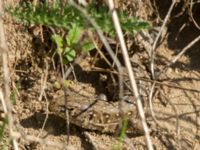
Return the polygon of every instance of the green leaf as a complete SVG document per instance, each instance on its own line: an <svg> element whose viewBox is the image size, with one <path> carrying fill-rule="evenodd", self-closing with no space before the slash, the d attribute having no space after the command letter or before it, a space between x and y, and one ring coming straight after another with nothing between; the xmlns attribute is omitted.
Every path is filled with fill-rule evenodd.
<svg viewBox="0 0 200 150"><path fill-rule="evenodd" d="M73 61L75 59L76 55L76 53L74 49L67 47L64 49L63 55L66 59L68 62L66 63Z"/></svg>
<svg viewBox="0 0 200 150"><path fill-rule="evenodd" d="M64 80L63 86L66 88L68 88L70 84L69 80Z"/></svg>
<svg viewBox="0 0 200 150"><path fill-rule="evenodd" d="M118 143L115 148L115 149L119 150L117 149L121 150L122 148L122 144L124 139L126 135L126 131L128 127L128 118L126 117L123 118L122 126L120 134L118 138Z"/></svg>
<svg viewBox="0 0 200 150"><path fill-rule="evenodd" d="M142 21L137 18L133 17L134 18L126 18L123 16L121 20L122 20L121 22L123 30L124 30L129 33L133 33L137 32L142 29L147 29L149 26L150 25L146 22Z"/></svg>
<svg viewBox="0 0 200 150"><path fill-rule="evenodd" d="M72 46L72 45L77 43L80 38L81 34L83 31L83 30L77 23L73 23L75 24L72 24L72 28L70 29L66 38L68 46Z"/></svg>
<svg viewBox="0 0 200 150"><path fill-rule="evenodd" d="M7 118L5 118L0 126L0 142L3 138L3 136L6 125L8 121L7 122Z"/></svg>
<svg viewBox="0 0 200 150"><path fill-rule="evenodd" d="M87 41L83 43L82 48L82 52L87 53L92 50L96 48L94 43L90 41Z"/></svg>
<svg viewBox="0 0 200 150"><path fill-rule="evenodd" d="M51 40L52 38L52 41L56 43L57 47L57 53L60 54L63 52L63 39L60 35L54 34L56 35L52 35Z"/></svg>

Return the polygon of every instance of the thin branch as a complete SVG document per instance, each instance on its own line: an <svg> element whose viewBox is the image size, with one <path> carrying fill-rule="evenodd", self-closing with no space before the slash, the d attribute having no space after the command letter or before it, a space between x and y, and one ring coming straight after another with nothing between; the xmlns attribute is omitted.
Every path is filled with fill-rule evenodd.
<svg viewBox="0 0 200 150"><path fill-rule="evenodd" d="M15 138L12 138L11 134L13 130L14 126L13 122L12 109L12 105L10 99L10 87L9 89L10 79L8 65L8 48L6 42L6 40L4 32L2 16L4 13L3 8L3 4L2 0L0 0L0 49L3 69L3 73L4 89L4 99L7 109L8 124L9 130L9 134L13 144L15 150L19 150L18 145L18 144Z"/></svg>
<svg viewBox="0 0 200 150"><path fill-rule="evenodd" d="M115 9L113 0L108 0L108 4L111 12L112 13L112 17L115 28L120 44L122 52L126 67L127 67L129 77L131 84L132 90L133 88L133 93L136 99L136 102L140 117L140 118L142 122L143 127L145 134L147 145L147 146L149 150L153 150L153 147L151 139L149 134L149 130L147 125L143 108L140 96L138 90L138 88L136 82L135 77L133 73L130 61L127 50L123 36L123 35L120 23L119 24L119 19L117 13Z"/></svg>
<svg viewBox="0 0 200 150"><path fill-rule="evenodd" d="M166 27L167 22L169 19L171 13L175 5L177 0L173 0L173 2L170 7L167 14L161 27L158 34L157 35L152 47L151 51L150 66L152 77L154 79L156 78L155 73L155 69L154 71L155 67L154 68L155 61L154 63L155 59L155 50L158 43L159 39L161 35L164 30L165 25Z"/></svg>
<svg viewBox="0 0 200 150"><path fill-rule="evenodd" d="M116 65L117 69L119 73L118 77L119 79L119 98L122 99L123 99L123 75L122 75L123 73L122 66L120 62L114 53L110 45L107 40L103 34L102 30L101 29L98 25L93 18L90 17L90 16L85 9L76 4L73 0L70 0L69 3L70 4L82 13L82 14L89 22L94 28L96 30L97 34L99 37L101 41L104 45L108 53Z"/></svg>
<svg viewBox="0 0 200 150"><path fill-rule="evenodd" d="M0 91L0 95L1 105L2 103L4 113L8 114L7 113L8 111L7 112L6 102L5 102L3 94L1 88Z"/></svg>
<svg viewBox="0 0 200 150"><path fill-rule="evenodd" d="M70 130L70 124L69 111L67 106L68 106L67 100L66 96L67 98L67 89L65 84L65 80L64 67L63 60L61 54L59 54L59 56L61 64L62 79L61 81L63 82L61 82L63 86L63 89L65 101L65 110L66 122L67 136L67 144L69 144L69 140Z"/></svg>
<svg viewBox="0 0 200 150"><path fill-rule="evenodd" d="M175 63L176 63L179 58L190 48L196 43L200 40L200 35L197 37L186 46L185 46L179 54L173 58L171 62L167 65L159 72L158 77L164 72L171 66Z"/></svg>
<svg viewBox="0 0 200 150"><path fill-rule="evenodd" d="M122 66L120 62L116 56L107 40L103 34L102 30L101 29L97 23L96 23L94 19L90 17L90 16L85 9L76 4L73 0L70 0L69 3L75 8L81 12L82 14L89 22L94 28L101 41L104 45L108 53L112 59L116 66L119 73L118 75L119 83L119 100L120 98L119 107L120 116L123 116L124 113L123 110L124 107L122 106L123 96L124 95L123 92L123 73ZM122 125L122 121L124 120L121 120L120 125Z"/></svg>
<svg viewBox="0 0 200 150"><path fill-rule="evenodd" d="M41 90L40 95L38 99L40 102L42 99L42 98L44 95L45 90L47 86L47 82L48 72L48 64L45 60L46 67L45 72L42 76L41 79L42 83L41 81Z"/></svg>
<svg viewBox="0 0 200 150"><path fill-rule="evenodd" d="M154 81L152 85L152 87L150 91L149 100L150 112L151 110L152 117L157 124L159 125L158 121L157 120L153 111L152 104L153 94L156 83L156 79L158 78L160 74L155 75L155 50L160 37L162 32L163 31L165 26L166 26L167 22L169 19L171 13L177 1L175 0L173 0L173 1L166 15L163 23L160 30L159 31L158 35L157 35L155 40L151 49L150 65L151 74Z"/></svg>
<svg viewBox="0 0 200 150"><path fill-rule="evenodd" d="M193 10L193 5L196 3L192 1L194 0L190 0L190 4L189 11L188 10L189 15L191 18L194 24L199 31L200 29L200 27L194 18L192 10Z"/></svg>
<svg viewBox="0 0 200 150"><path fill-rule="evenodd" d="M46 113L44 121L42 125L41 131L39 133L37 137L41 137L40 136L42 133L45 127L49 114L48 105L49 107L49 102L47 98L45 90L47 85L45 84L47 84L48 70L49 69L47 61L45 61L46 67L44 75L42 76L45 76L41 78L42 82L42 83L41 87L42 85L41 93L39 99L40 102L42 99L42 97L44 97L46 102L46 110L45 110L46 112L45 115Z"/></svg>
<svg viewBox="0 0 200 150"><path fill-rule="evenodd" d="M148 100L149 102L149 107L152 118L156 124L160 127L161 127L161 126L157 119L156 118L155 114L153 110L152 99L153 99L153 95L156 83L154 82L152 85L149 96Z"/></svg>

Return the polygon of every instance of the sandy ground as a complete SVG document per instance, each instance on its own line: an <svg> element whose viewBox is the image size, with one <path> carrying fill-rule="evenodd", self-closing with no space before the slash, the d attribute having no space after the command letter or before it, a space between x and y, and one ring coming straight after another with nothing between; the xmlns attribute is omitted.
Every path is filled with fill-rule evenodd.
<svg viewBox="0 0 200 150"><path fill-rule="evenodd" d="M49 47L34 37L29 28L16 23L8 16L6 16L4 24L9 52L9 63L12 85L16 86L19 93L13 110L15 122L19 127L20 131L27 135L36 136L51 143L59 143L58 146L67 145L67 135L66 131L65 120L51 114L47 115L47 103L45 99L39 100L39 98L45 76L45 71L46 67L44 60L50 59ZM199 98L200 94L200 64L199 53L200 43L198 42L193 46L173 65L166 70L162 75L159 82L156 86L158 90L157 94L153 100L153 110L158 123L157 125L150 115L147 117L152 131L151 138L154 146L156 150L165 149L178 149L178 147L183 150L198 150L200 147L200 135L199 131L200 119L200 102ZM192 24L188 24L183 30L179 30L185 20L172 19L168 27L167 35L163 42L156 49L157 54L156 63L158 69L163 69L178 53L183 48L196 37L199 35L200 31ZM104 134L99 134L92 131L86 131L71 124L68 146L65 148L77 150L86 149L93 149L104 150L117 149L118 142L116 136ZM46 87L47 100L51 100L60 90L56 89L53 85L59 77L59 69L54 69L52 61L47 61L49 66ZM63 148L54 147L47 144L43 144L21 138L18 141L20 149L27 150L58 150ZM134 148L138 150L147 149L144 136L138 137L126 137L122 146L124 150L132 149ZM78 78L82 75L80 70L75 72ZM41 129L46 117L47 121L44 130ZM149 112L148 102L146 102L146 111ZM84 70L84 62L79 67ZM89 82L84 85L92 86ZM87 59L85 63L89 64Z"/></svg>

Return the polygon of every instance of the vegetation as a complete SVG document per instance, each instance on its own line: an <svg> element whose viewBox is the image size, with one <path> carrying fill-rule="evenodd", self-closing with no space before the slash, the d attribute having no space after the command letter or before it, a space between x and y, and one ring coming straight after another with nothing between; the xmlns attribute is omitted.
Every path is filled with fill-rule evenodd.
<svg viewBox="0 0 200 150"><path fill-rule="evenodd" d="M58 30L62 29L66 34L60 34L55 32L51 37L52 42L54 42L56 46L56 53L61 56L62 56L64 64L67 64L75 59L78 53L86 53L96 48L96 44L93 39L89 36L84 37L83 35L87 32L87 34L92 33L93 35L94 31L92 26L88 22L83 15L77 9L73 7L68 4L64 5L58 0L54 1L56 2L50 3L44 0L44 3L38 2L35 7L31 2L24 2L20 4L13 8L13 7L8 6L6 10L10 13L17 22L28 26L32 25L49 27L54 30ZM115 31L113 26L112 19L107 6L103 4L97 8L94 0L89 6L85 8L90 15L90 17L94 19L100 27L106 36L111 38L115 38ZM133 35L140 30L148 27L148 23L140 20L132 16L130 17L124 12L118 11L120 22L122 26L122 30L131 36L135 36ZM119 142L122 143L126 132L127 126L127 119L124 123L119 139ZM5 125L5 122L1 128L0 135L2 138ZM15 93L13 93L11 98L15 99ZM120 150L120 144L116 147Z"/></svg>
<svg viewBox="0 0 200 150"><path fill-rule="evenodd" d="M64 59L64 64L73 61L76 56L77 50L81 50L81 52L87 52L91 50L95 49L95 45L94 41L89 38L85 38L82 43L80 40L82 36L84 31L89 31L93 32L93 27L89 24L81 13L73 7L68 4L64 5L58 0L56 0L52 5L46 1L43 3L38 2L35 7L29 2L25 2L22 4L18 5L14 8L10 7L7 8L7 11L14 17L16 21L22 23L26 25L40 25L50 27L57 29L61 28L65 30L67 34L64 38L60 34L52 35L52 40L57 46L57 53L62 55ZM97 8L94 0L86 9L93 19L94 18L97 23L101 28L105 35L109 36L113 38L115 35L114 28L112 24L112 19L107 6L103 5ZM127 33L131 35L135 33L140 30L148 27L148 23L141 21L137 18L133 17L127 17L126 13L122 12L119 12L120 21L122 25L122 29Z"/></svg>

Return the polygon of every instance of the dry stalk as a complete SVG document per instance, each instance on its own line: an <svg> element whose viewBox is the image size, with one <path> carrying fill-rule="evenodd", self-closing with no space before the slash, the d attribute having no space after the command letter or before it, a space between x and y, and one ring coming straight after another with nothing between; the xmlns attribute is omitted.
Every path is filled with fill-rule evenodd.
<svg viewBox="0 0 200 150"><path fill-rule="evenodd" d="M6 103L5 102L3 93L1 89L0 90L0 95L1 105L2 103L4 113L7 114L8 111L7 110Z"/></svg>
<svg viewBox="0 0 200 150"><path fill-rule="evenodd" d="M158 77L163 73L171 66L175 63L176 63L179 58L190 48L196 43L200 40L200 35L198 36L192 41L182 49L182 51L173 58L171 62L162 69L163 70L159 72Z"/></svg>
<svg viewBox="0 0 200 150"><path fill-rule="evenodd" d="M108 53L114 62L116 66L119 73L118 75L119 81L119 97L121 101L123 98L123 74L122 76L123 72L122 67L120 62L114 53L110 45L107 40L103 34L102 30L100 28L97 23L96 23L94 19L92 19L88 13L87 13L85 9L76 4L73 0L70 0L69 3L78 10L79 10L82 14L89 22L94 28L101 41L104 45Z"/></svg>
<svg viewBox="0 0 200 150"><path fill-rule="evenodd" d="M65 75L64 71L65 73L64 69L63 60L61 54L59 54L59 56L61 64L62 79L61 81L62 81L64 95L65 101L65 110L66 122L67 136L67 145L69 142L70 128L69 130L70 126L69 111L67 108L68 108L67 105L68 105L67 102L67 97L66 99L67 95L67 89L65 83Z"/></svg>
<svg viewBox="0 0 200 150"><path fill-rule="evenodd" d="M45 109L46 113L44 114L46 114L43 124L41 130L38 135L37 137L41 137L40 136L42 133L45 127L49 114L48 105L49 107L49 102L47 98L45 90L47 85L46 86L48 74L48 64L45 60L46 67L44 75L42 76L45 76L41 78L42 82L42 89L40 94L39 101L41 101L42 97L44 97L46 102L46 111Z"/></svg>
<svg viewBox="0 0 200 150"><path fill-rule="evenodd" d="M197 29L199 29L200 31L200 27L196 21L193 16L193 11L192 13L193 7L193 5L196 3L192 1L194 0L190 0L189 14L189 15Z"/></svg>
<svg viewBox="0 0 200 150"><path fill-rule="evenodd" d="M71 72L73 72L73 67L75 64L79 64L85 57L85 56L83 53L82 55L76 58L73 62L74 63L71 63L69 68L66 69L68 70L66 70L64 75L64 79L67 79Z"/></svg>
<svg viewBox="0 0 200 150"><path fill-rule="evenodd" d="M152 83L153 84L155 82L156 84L168 87L175 89L179 89L184 91L188 91L196 93L200 93L200 90L196 89L187 88L180 86L175 85L173 84L175 83L171 82L166 81L168 82L162 81L153 81L153 80L146 78L142 78L138 77L140 78L136 78L136 80ZM93 70L90 71L99 72L103 72L115 74L118 74L118 72L110 70L104 69L97 67L92 67ZM128 74L124 73L123 74L124 76L128 76Z"/></svg>
<svg viewBox="0 0 200 150"><path fill-rule="evenodd" d="M154 63L155 59L155 50L158 43L159 39L162 34L162 31L163 33L165 27L166 27L167 22L169 19L171 13L175 5L177 0L173 0L173 1L167 13L167 15L166 15L162 25L160 29L158 34L157 35L152 47L151 50L150 66L152 77L154 79L158 78L157 77L156 75L155 77L155 70L153 69L155 69L154 65L155 67L155 61Z"/></svg>
<svg viewBox="0 0 200 150"><path fill-rule="evenodd" d="M151 115L155 123L160 127L161 127L160 123L159 122L156 118L155 114L153 110L152 99L153 99L153 95L156 83L154 82L152 85L149 95L149 107Z"/></svg>
<svg viewBox="0 0 200 150"><path fill-rule="evenodd" d="M157 35L152 47L151 48L150 65L151 74L154 81L151 88L149 98L149 104L150 110L152 117L156 124L160 126L160 125L156 118L154 113L152 104L153 94L155 87L156 83L156 79L158 78L160 74L155 74L155 55L156 55L155 53L156 47L158 43L160 37L163 31L166 26L168 19L169 21L170 15L174 7L177 2L178 1L174 0L173 1L166 15L158 34Z"/></svg>
<svg viewBox="0 0 200 150"><path fill-rule="evenodd" d="M197 37L182 49L182 50L178 55L173 58L171 62L162 69L162 71L161 71L157 74L157 78L163 73L171 66L175 63L176 63L179 58L190 48L196 43L200 40L200 36ZM151 63L153 67L154 65L155 51L154 53L155 49L156 48L152 48L152 58L151 58L152 60ZM171 11L175 4L173 3L176 3L176 0L174 0L169 10L165 18L170 18L169 17L169 16L167 17L167 15L171 13L172 12L169 12L170 11ZM154 45L156 46L156 41L155 39ZM151 69L154 73L154 69L152 66L153 69ZM159 38L158 35L157 37Z"/></svg>
<svg viewBox="0 0 200 150"><path fill-rule="evenodd" d="M6 106L7 111L6 116L7 114L8 119L9 135L12 141L13 146L15 150L19 150L18 145L18 144L15 138L12 137L12 133L14 128L12 112L12 105L10 99L10 87L9 89L10 79L8 65L8 48L6 42L5 34L4 33L3 22L2 17L4 13L3 8L3 4L2 0L0 0L0 52L2 61L3 73L4 90L3 100Z"/></svg>
<svg viewBox="0 0 200 150"><path fill-rule="evenodd" d="M48 64L49 63L45 62L46 66L45 73L42 75L41 80L41 90L40 95L38 99L40 100L38 101L41 101L43 96L44 96L44 94L45 90L47 86L46 82L47 84L48 70Z"/></svg>
<svg viewBox="0 0 200 150"><path fill-rule="evenodd" d="M151 115L153 120L156 124L157 125L162 129L164 129L161 125L157 119L153 109L152 101L153 97L153 95L156 83L154 82L151 88L149 96L149 107ZM168 101L169 103L172 107L175 113L176 119L176 132L178 145L180 148L180 125L179 116L176 106L174 105L173 104L170 99ZM167 131L169 132L168 128Z"/></svg>
<svg viewBox="0 0 200 150"><path fill-rule="evenodd" d="M199 36L196 38L186 46L185 46L179 54L174 58L172 60L169 64L164 67L165 68L156 75L158 76L155 76L154 69L154 65L155 51L155 47L156 47L159 34L158 35L154 43L152 48L151 63L151 70L152 76L156 79L163 73L179 59L188 49L200 40L200 36ZM169 99L169 102L172 107L173 108L176 115L176 126L177 142L180 149L180 133L179 116L177 110L177 109ZM176 0L174 0L166 16L163 24L161 28L162 30L162 28L166 23L176 2ZM149 97L150 109L153 118L156 123L157 125L158 123L158 122L155 117L155 115L153 111L152 104L151 105L153 96L151 96ZM151 89L150 93L153 93L155 85L155 80L154 82ZM194 20L193 21L195 24Z"/></svg>
<svg viewBox="0 0 200 150"><path fill-rule="evenodd" d="M123 72L122 67L120 62L116 56L107 40L103 34L102 30L100 28L93 18L90 17L90 16L85 9L76 4L73 0L70 0L69 3L75 8L81 12L82 14L89 22L94 28L101 41L104 45L108 53L112 59L116 66L119 73L118 72L119 86L119 97L120 101L119 102L119 106L120 116L124 117L123 116L124 112L123 111ZM123 120L122 118L120 123L122 126L122 120Z"/></svg>
<svg viewBox="0 0 200 150"><path fill-rule="evenodd" d="M121 26L119 22L119 19L117 13L115 9L113 0L108 0L108 4L111 12L113 21L115 28L120 44L122 52L126 67L127 68L130 81L132 89L133 89L133 93L136 99L136 102L140 117L144 129L147 145L147 146L149 150L153 150L153 147L151 139L149 134L149 130L147 125L143 108L140 96L138 90L138 88L136 82L135 77L133 73L130 61L127 50L126 45L124 40L122 31Z"/></svg>

